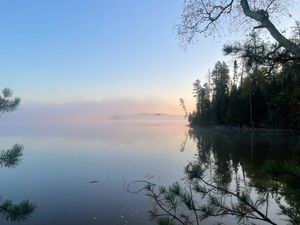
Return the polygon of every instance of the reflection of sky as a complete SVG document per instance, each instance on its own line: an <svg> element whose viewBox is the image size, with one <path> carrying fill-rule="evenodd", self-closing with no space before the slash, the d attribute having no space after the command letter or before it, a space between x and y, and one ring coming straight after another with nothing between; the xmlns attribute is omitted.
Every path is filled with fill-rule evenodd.
<svg viewBox="0 0 300 225"><path fill-rule="evenodd" d="M147 224L148 220L146 212L151 205L148 198L143 194L131 195L123 189L131 181L137 179L147 179L154 183L168 185L184 177L183 170L187 163L199 160L202 165L207 165L207 179L211 181L218 177L222 180L223 175L226 179L223 183L235 190L238 181L240 188L244 186L244 182L255 176L257 170L265 159L275 159L279 160L299 157L297 150L297 138L291 135L272 133L255 133L252 138L249 132L223 131L200 129L198 133L189 132L190 136L187 140L185 150L181 152L181 147L185 140L188 129L183 121L106 121L96 124L15 124L8 129L5 123L0 132L0 145L4 150L16 143L24 144L24 157L19 166L14 169L0 168L0 179L1 185L0 196L6 199L11 199L16 202L26 199L38 205L32 219L23 224L33 225L44 224L74 224L124 224L126 220L130 224ZM276 207L271 206L269 215L279 220ZM233 224L231 217L221 221ZM251 197L257 196L253 188L247 187L252 190ZM89 184L89 182L97 179L98 183ZM198 157L208 154L211 158ZM212 224L210 219L203 224ZM285 154L282 154L282 148L285 148ZM237 169L235 175L233 164ZM215 223L220 219L214 219Z"/></svg>
<svg viewBox="0 0 300 225"><path fill-rule="evenodd" d="M184 165L193 158L195 152L191 148L191 144L187 145L186 151L180 153L180 145L184 141L186 128L184 124L178 122L158 124L124 122L117 124L106 124L97 126L77 125L63 128L59 126L50 128L46 126L34 132L29 127L15 127L15 134L6 134L2 129L0 143L5 149L14 143L21 143L25 146L23 160L16 169L0 169L1 189L0 196L17 201L27 199L37 204L37 209L28 224L51 224L98 224L118 222L132 221L132 224L147 224L147 217L148 201L143 194L134 196L126 192L123 188L129 181L154 176L153 182L169 184L181 178ZM98 180L99 183L87 184L93 180ZM94 221L94 216L99 219ZM26 132L29 128L32 132Z"/></svg>

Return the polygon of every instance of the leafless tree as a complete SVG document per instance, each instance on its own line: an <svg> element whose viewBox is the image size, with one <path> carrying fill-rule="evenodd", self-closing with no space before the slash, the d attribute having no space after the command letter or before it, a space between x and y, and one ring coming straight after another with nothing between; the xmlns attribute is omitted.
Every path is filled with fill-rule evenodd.
<svg viewBox="0 0 300 225"><path fill-rule="evenodd" d="M292 2L288 0L185 0L184 7L182 14L181 23L178 27L178 34L186 43L190 43L194 38L196 34L202 33L206 35L212 34L220 27L226 24L231 23L232 26L250 25L251 30L266 30L275 39L278 44L296 57L300 59L300 46L295 42L289 39L283 35L273 21L275 17L284 14L288 14L287 9Z"/></svg>

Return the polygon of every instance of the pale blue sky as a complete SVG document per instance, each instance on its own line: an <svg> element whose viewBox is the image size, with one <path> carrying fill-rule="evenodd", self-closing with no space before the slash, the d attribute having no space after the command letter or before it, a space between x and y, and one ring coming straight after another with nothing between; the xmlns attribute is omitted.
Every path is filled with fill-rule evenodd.
<svg viewBox="0 0 300 225"><path fill-rule="evenodd" d="M134 98L153 97L159 97L176 105L179 97L192 99L192 84L196 78L203 78L216 61L222 58L221 48L226 38L221 39L203 38L194 46L185 51L180 48L174 27L179 21L183 0L164 1L160 0L30 0L24 1L10 0L0 0L0 59L1 87L11 87L24 102L53 102L98 101L109 98L130 97Z"/></svg>

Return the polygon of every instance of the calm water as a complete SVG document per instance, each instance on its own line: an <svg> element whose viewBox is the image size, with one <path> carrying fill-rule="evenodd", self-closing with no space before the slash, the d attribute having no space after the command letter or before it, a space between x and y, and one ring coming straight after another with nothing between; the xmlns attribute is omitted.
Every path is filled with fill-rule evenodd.
<svg viewBox="0 0 300 225"><path fill-rule="evenodd" d="M18 224L43 225L112 224L156 224L149 220L148 210L152 208L152 201L142 192L135 194L130 194L127 189L130 182L134 180L145 180L158 184L168 186L184 177L184 168L190 161L198 161L206 165L211 172L211 176L218 177L223 186L235 188L238 183L242 183L255 178L257 169L268 159L281 160L287 160L292 159L296 161L300 160L299 138L295 136L285 134L267 133L257 134L203 130L194 131L190 129L181 121L162 122L158 121L121 121L117 122L105 122L97 124L56 125L42 124L27 124L13 125L1 124L0 141L2 149L7 149L16 143L24 145L24 154L19 165L12 168L0 167L0 177L1 181L0 194L1 198L12 200L15 204L25 199L37 206L31 217L21 222L11 222L4 218L0 219L0 224ZM274 219L279 221L275 203L269 210ZM139 189L138 185L130 188Z"/></svg>

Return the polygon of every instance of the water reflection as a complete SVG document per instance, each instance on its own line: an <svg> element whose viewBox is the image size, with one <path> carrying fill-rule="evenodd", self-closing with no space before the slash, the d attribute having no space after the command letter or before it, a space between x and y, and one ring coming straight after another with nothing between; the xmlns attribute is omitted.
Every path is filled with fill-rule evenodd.
<svg viewBox="0 0 300 225"><path fill-rule="evenodd" d="M20 222L28 219L32 214L35 209L35 205L26 200L22 201L18 204L14 204L11 200L0 199L0 216L4 219L13 222ZM16 167L21 161L23 154L23 146L18 144L16 144L11 148L6 150L2 150L0 153L0 165L1 167L12 168Z"/></svg>
<svg viewBox="0 0 300 225"><path fill-rule="evenodd" d="M203 129L189 129L188 136L196 143L197 149L196 159L185 166L185 178L168 187L164 186L159 187L147 181L140 181L146 184L145 189L147 194L153 201L153 208L150 212L152 218L160 224L199 224L203 221L209 224L215 223L220 224L231 224L235 223L242 224L281 224L287 221L291 224L300 224L300 146L299 137L295 135L278 133L245 132L231 131L222 131ZM182 152L187 140L184 140L180 148Z"/></svg>

